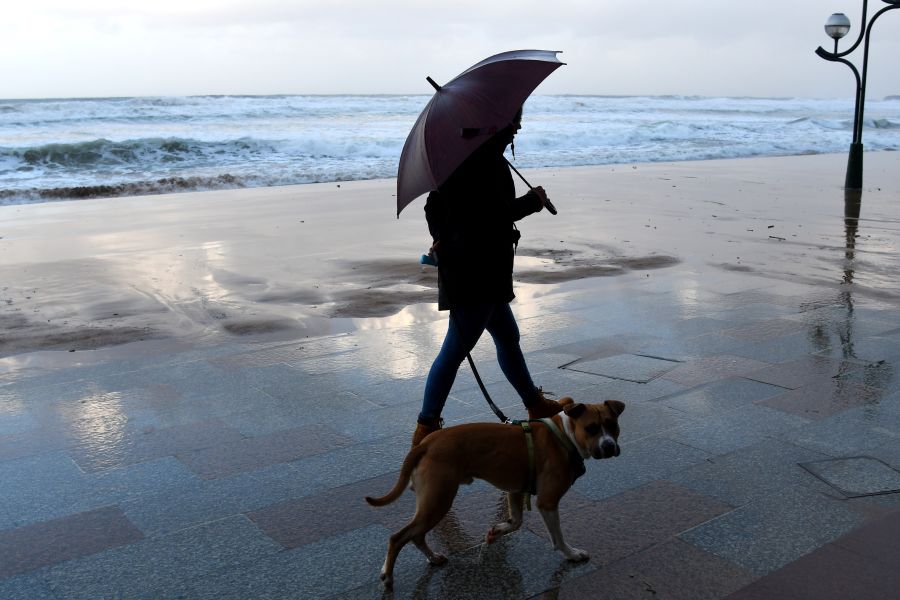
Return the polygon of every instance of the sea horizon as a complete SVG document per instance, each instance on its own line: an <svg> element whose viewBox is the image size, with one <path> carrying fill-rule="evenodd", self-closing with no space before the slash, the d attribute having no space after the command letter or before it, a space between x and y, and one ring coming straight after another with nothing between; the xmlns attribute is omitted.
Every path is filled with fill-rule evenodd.
<svg viewBox="0 0 900 600"><path fill-rule="evenodd" d="M0 102L32 102L55 101L100 100L126 100L140 98L275 98L298 97L321 97L325 98L346 97L383 97L432 96L426 91L417 92L339 93L270 93L248 94L244 93L148 94L100 96L57 96L35 97L0 97ZM678 94L674 93L660 94L613 94L567 93L537 94L533 97L554 97L625 98L661 98L706 99L714 98L760 100L809 100L854 101L853 95L839 96L794 96L790 95L780 96L761 95L699 94ZM886 95L880 98L866 98L872 102L896 100L900 99L900 93Z"/></svg>

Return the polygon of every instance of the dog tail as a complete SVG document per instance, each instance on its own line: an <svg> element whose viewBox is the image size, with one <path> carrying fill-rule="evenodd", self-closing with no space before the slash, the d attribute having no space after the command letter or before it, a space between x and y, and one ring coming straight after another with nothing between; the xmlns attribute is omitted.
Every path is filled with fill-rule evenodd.
<svg viewBox="0 0 900 600"><path fill-rule="evenodd" d="M427 448L420 444L410 450L405 458L400 471L398 479L394 487L385 495L379 498L375 498L368 496L365 497L366 502L373 506L383 506L391 503L400 497L409 483L413 471L420 461Z"/></svg>

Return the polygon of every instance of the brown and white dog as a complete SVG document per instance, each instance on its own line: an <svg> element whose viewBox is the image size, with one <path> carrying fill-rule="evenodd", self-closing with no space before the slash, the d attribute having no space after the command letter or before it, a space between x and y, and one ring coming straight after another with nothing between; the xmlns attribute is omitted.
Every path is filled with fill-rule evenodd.
<svg viewBox="0 0 900 600"><path fill-rule="evenodd" d="M531 484L536 484L536 503L556 548L572 561L588 560L588 554L565 543L560 527L558 508L560 500L583 470L582 461L588 458L603 459L620 455L618 437L619 433L618 418L626 406L620 401L608 400L601 404L580 404L567 397L559 400L565 410L550 419L563 439L559 439L550 426L542 421L530 421L533 434L533 482L529 482L529 454L522 426L493 423L464 424L436 431L407 453L398 480L393 489L381 498L365 497L372 506L383 506L396 500L411 481L416 494L416 513L408 524L390 537L387 553L380 577L387 589L392 587L394 564L401 549L411 540L424 554L431 565L446 564L446 557L431 551L424 537L449 511L460 485L472 483L475 478L484 480L507 492L510 516L508 521L494 525L486 535L488 544L497 537L518 530L522 523L524 498Z"/></svg>

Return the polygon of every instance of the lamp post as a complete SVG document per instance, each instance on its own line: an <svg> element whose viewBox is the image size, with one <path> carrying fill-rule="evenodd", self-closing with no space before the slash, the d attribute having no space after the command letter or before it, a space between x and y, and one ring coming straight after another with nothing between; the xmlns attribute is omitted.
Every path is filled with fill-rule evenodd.
<svg viewBox="0 0 900 600"><path fill-rule="evenodd" d="M850 148L845 184L845 190L861 190L863 179L863 148L862 139L863 119L867 74L867 66L872 27L877 19L887 11L900 8L900 0L881 0L890 6L881 8L866 24L868 0L863 0L863 4L860 33L855 43L847 50L838 53L838 42L849 32L851 25L850 20L842 13L832 14L825 23L825 31L834 41L834 52L829 52L820 46L814 52L823 59L847 65L853 71L856 81L856 90L852 141ZM864 41L862 76L855 66L844 57L853 52Z"/></svg>

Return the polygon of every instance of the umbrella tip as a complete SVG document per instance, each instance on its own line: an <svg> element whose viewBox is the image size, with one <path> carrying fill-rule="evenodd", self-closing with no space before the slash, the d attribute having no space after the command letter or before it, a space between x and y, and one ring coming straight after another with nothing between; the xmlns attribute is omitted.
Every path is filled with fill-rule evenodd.
<svg viewBox="0 0 900 600"><path fill-rule="evenodd" d="M426 76L426 80L434 87L436 91L441 91L441 86L436 83L430 76Z"/></svg>

